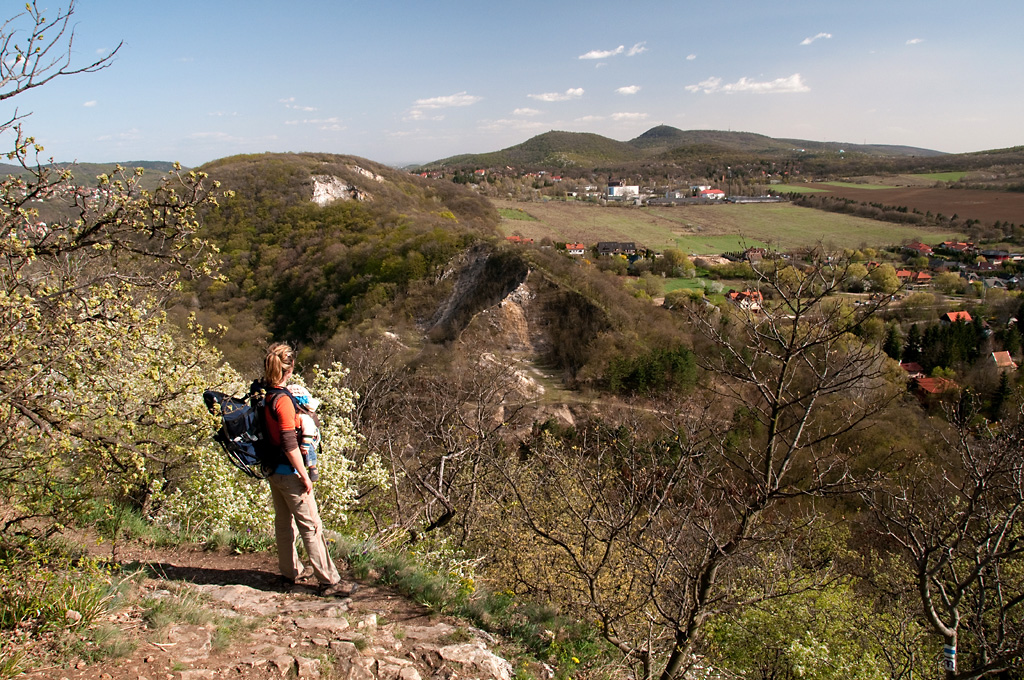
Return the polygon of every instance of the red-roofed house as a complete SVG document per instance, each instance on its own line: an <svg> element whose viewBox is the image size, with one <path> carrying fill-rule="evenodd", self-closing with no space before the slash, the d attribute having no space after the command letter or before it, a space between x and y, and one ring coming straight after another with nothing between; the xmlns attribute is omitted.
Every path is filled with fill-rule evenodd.
<svg viewBox="0 0 1024 680"><path fill-rule="evenodd" d="M916 362L904 362L899 365L907 373L909 378L924 378L925 374L922 366Z"/></svg>
<svg viewBox="0 0 1024 680"><path fill-rule="evenodd" d="M573 255L580 256L584 255L586 251L586 246L582 243L566 243L566 249L569 255Z"/></svg>
<svg viewBox="0 0 1024 680"><path fill-rule="evenodd" d="M957 391L959 387L954 381L944 378L938 378L922 377L914 380L914 392L922 401L926 402Z"/></svg>
<svg viewBox="0 0 1024 680"><path fill-rule="evenodd" d="M958 322L970 323L974 320L967 311L958 311L954 312L948 312L939 320L943 323L948 323L950 324Z"/></svg>
<svg viewBox="0 0 1024 680"><path fill-rule="evenodd" d="M920 255L929 256L933 254L933 249L929 246L918 241L915 241L905 246L906 249L914 252Z"/></svg>
<svg viewBox="0 0 1024 680"><path fill-rule="evenodd" d="M960 252L960 253L973 251L976 248L972 242L946 241L939 246L943 249L954 252Z"/></svg>
<svg viewBox="0 0 1024 680"><path fill-rule="evenodd" d="M1017 370L1017 364L1013 361L1009 351L992 352L992 358L996 366L1000 370Z"/></svg>
<svg viewBox="0 0 1024 680"><path fill-rule="evenodd" d="M718 200L724 199L726 195L725 192L719 189L706 189L700 191L700 197L703 198Z"/></svg>
<svg viewBox="0 0 1024 680"><path fill-rule="evenodd" d="M763 302L763 297L760 291L751 291L747 290L742 292L734 291L730 291L727 295L727 299L744 309L754 311L759 311Z"/></svg>

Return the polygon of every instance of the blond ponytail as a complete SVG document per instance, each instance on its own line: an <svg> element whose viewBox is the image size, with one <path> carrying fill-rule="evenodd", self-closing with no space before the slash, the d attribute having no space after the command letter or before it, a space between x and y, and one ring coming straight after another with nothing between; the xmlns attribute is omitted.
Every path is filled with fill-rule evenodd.
<svg viewBox="0 0 1024 680"><path fill-rule="evenodd" d="M281 385L285 380L288 372L294 369L294 350L288 345L284 343L274 343L268 349L265 361L264 381L266 385L272 387Z"/></svg>

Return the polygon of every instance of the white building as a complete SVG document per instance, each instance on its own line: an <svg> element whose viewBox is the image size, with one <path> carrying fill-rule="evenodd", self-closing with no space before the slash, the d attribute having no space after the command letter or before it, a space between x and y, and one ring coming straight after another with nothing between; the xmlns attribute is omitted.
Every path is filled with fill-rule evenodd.
<svg viewBox="0 0 1024 680"><path fill-rule="evenodd" d="M637 185L626 185L621 182L617 182L613 181L608 183L608 191L607 196L610 198L615 198L638 197L640 193L640 187Z"/></svg>

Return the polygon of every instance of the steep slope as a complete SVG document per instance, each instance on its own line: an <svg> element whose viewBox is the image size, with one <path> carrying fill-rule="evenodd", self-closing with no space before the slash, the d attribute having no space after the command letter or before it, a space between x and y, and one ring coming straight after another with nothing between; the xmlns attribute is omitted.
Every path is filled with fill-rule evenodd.
<svg viewBox="0 0 1024 680"><path fill-rule="evenodd" d="M196 281L193 305L205 326L230 329L221 344L225 348L250 346L269 336L318 345L330 339L343 323L361 319L402 296L418 281L434 276L456 254L481 239L496 236L497 212L486 200L451 182L433 182L358 157L323 154L265 154L222 159L201 168L234 193L203 216L203 235L217 245L222 255L224 281Z"/></svg>

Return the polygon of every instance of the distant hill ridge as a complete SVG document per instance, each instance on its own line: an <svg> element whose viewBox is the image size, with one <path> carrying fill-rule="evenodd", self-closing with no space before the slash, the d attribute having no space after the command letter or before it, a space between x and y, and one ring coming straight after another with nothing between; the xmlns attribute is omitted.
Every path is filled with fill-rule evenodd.
<svg viewBox="0 0 1024 680"><path fill-rule="evenodd" d="M553 131L536 136L520 144L498 151L480 154L463 154L439 160L422 166L424 170L445 168L510 166L518 167L589 167L658 161L670 161L677 156L689 157L695 153L716 154L753 154L777 157L809 154L857 154L882 157L932 157L946 155L939 151L907 146L839 143L791 139L778 139L755 133L714 130L683 130L660 124L628 142L617 141L597 134Z"/></svg>

